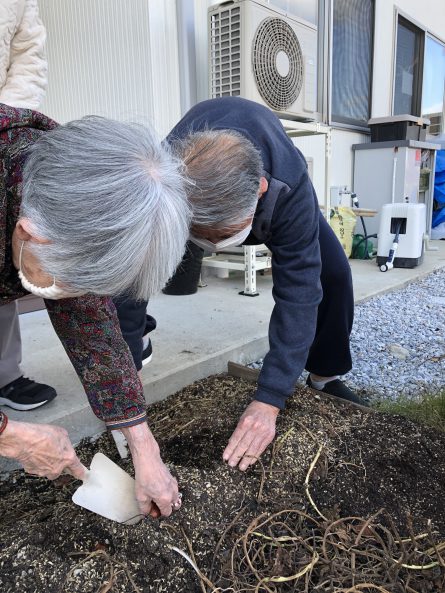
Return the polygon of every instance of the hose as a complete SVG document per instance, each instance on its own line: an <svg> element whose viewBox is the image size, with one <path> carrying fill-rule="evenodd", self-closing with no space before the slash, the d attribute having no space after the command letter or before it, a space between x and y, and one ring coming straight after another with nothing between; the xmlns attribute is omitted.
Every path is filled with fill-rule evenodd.
<svg viewBox="0 0 445 593"><path fill-rule="evenodd" d="M363 259L372 259L368 252L368 247L367 243L369 239L373 238L377 238L377 234L374 234L370 235L364 235L362 239L359 240L353 248L351 254L351 258L354 259L357 251L361 244L366 241L366 245L365 258Z"/></svg>
<svg viewBox="0 0 445 593"><path fill-rule="evenodd" d="M359 216L363 229L363 233L364 237L357 243L353 249L351 254L351 258L355 258L354 257L357 251L358 246L365 242L365 253L364 259L371 259L368 249L368 240L371 238L377 238L377 234L369 235L368 236L367 231L363 216ZM356 208L359 208L359 201L355 193L351 193L351 198L353 203Z"/></svg>
<svg viewBox="0 0 445 593"><path fill-rule="evenodd" d="M393 268L393 263L395 258L395 254L398 246L399 236L403 221L399 220L397 223L395 236L394 237L392 247L389 252L387 260L385 264L380 265L380 271L385 272Z"/></svg>

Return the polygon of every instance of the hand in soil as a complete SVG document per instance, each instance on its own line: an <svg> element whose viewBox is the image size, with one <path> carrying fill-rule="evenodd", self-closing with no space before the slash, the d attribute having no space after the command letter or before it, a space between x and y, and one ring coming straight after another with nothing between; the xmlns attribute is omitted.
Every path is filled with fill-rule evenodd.
<svg viewBox="0 0 445 593"><path fill-rule="evenodd" d="M275 431L276 419L279 412L279 409L271 405L253 400L248 406L241 417L235 430L229 440L229 442L223 454L223 459L228 462L229 466L236 467L239 463L239 470L244 471L251 465L255 463L267 447L273 440L275 436Z"/></svg>
<svg viewBox="0 0 445 593"><path fill-rule="evenodd" d="M63 473L68 473L79 479L83 478L85 469L78 458L69 439L67 431L61 427L43 424L33 424L21 422L9 421L6 429L2 434L0 440L0 455L14 459L20 462L27 473L54 480Z"/></svg>
<svg viewBox="0 0 445 593"><path fill-rule="evenodd" d="M136 496L142 514L151 516L155 518L159 516L170 516L173 510L179 510L181 503L177 482L161 459L159 446L145 422L137 425L121 429L129 444L135 470L136 490Z"/></svg>

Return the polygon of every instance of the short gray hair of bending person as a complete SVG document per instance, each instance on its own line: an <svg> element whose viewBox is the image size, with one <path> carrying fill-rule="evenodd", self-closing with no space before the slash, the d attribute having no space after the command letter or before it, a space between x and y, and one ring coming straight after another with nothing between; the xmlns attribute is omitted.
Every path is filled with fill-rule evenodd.
<svg viewBox="0 0 445 593"><path fill-rule="evenodd" d="M31 244L44 270L73 291L113 296L124 293L137 299L146 299L159 291L173 274L183 255L188 235L191 214L185 191L186 180L181 161L173 156L168 145L160 143L148 127L91 116L62 126L42 134L32 147L24 171L21 215L29 218L37 236L49 240L49 244Z"/></svg>
<svg viewBox="0 0 445 593"><path fill-rule="evenodd" d="M172 140L173 152L182 158L186 167L187 175L191 182L188 188L193 217L192 225L216 228L228 228L238 225L254 214L257 204L260 179L262 172L262 161L260 153L251 142L240 133L230 130L204 130L206 131L192 133L181 140Z"/></svg>

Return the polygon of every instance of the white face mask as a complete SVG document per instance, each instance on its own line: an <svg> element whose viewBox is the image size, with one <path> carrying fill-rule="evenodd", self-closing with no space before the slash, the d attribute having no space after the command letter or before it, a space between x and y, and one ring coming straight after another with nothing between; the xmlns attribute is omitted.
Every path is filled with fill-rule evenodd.
<svg viewBox="0 0 445 593"><path fill-rule="evenodd" d="M35 285L26 278L22 270L22 254L25 241L22 241L21 244L19 258L19 268L18 275L24 289L33 294L44 299L55 300L80 296L81 293L68 292L57 286L56 283L55 278L53 278L53 284L48 287L40 287Z"/></svg>
<svg viewBox="0 0 445 593"><path fill-rule="evenodd" d="M243 229L233 236L214 243L207 239L194 237L193 235L190 235L189 240L206 251L214 252L223 250L229 247L238 246L242 244L248 236L252 228L252 224Z"/></svg>

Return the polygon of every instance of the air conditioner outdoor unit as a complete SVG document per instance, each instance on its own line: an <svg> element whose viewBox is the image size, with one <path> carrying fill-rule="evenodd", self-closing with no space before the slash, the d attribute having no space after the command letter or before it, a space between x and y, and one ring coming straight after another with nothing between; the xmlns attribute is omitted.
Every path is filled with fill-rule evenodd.
<svg viewBox="0 0 445 593"><path fill-rule="evenodd" d="M209 34L209 87L210 97L239 96L267 105L281 116L288 119L311 120L318 119L317 106L317 28L313 24L289 15L261 0L231 0L209 8L208 16Z"/></svg>

